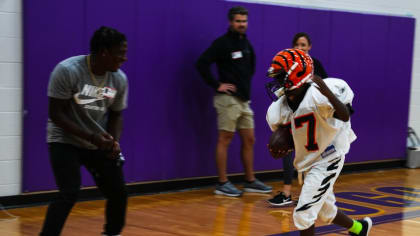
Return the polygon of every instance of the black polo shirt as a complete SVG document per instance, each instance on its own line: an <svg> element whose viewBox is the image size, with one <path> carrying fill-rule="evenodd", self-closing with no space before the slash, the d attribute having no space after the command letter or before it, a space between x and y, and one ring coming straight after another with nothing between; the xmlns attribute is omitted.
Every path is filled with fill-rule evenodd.
<svg viewBox="0 0 420 236"><path fill-rule="evenodd" d="M251 45L246 36L229 30L226 34L216 39L212 44L199 58L196 64L198 70L205 81L208 84L216 90L219 87L220 83L230 83L236 85L237 91L233 95L244 101L250 100L251 92L251 81L252 77L255 72L255 54ZM212 63L216 63L218 71L218 80L212 75L210 67Z"/></svg>

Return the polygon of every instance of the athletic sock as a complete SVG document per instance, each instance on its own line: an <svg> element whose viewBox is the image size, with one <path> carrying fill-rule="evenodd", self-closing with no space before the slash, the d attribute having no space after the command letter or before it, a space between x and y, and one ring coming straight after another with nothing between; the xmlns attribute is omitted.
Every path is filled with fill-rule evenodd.
<svg viewBox="0 0 420 236"><path fill-rule="evenodd" d="M349 230L349 231L358 235L359 235L359 234L361 231L363 227L361 223L359 221L355 220L353 220L353 225Z"/></svg>

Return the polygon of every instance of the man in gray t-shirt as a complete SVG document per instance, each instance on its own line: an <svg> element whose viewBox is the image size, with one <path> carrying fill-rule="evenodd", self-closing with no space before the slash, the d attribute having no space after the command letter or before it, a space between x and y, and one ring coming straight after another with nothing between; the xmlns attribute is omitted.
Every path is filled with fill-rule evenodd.
<svg viewBox="0 0 420 236"><path fill-rule="evenodd" d="M122 112L127 106L127 98L128 88L126 75L119 69L126 60L127 44L125 36L116 30L108 27L100 27L93 35L90 42L90 54L72 57L60 62L51 73L48 89L49 105L49 117L47 127L47 141L49 146L50 160L59 192L59 197L50 204L40 236L59 235L67 217L76 201L81 182L80 166L84 165L92 175L99 189L107 199L104 235L119 235L125 223L127 196L122 168L123 159L121 153L119 142L122 129Z"/></svg>
<svg viewBox="0 0 420 236"><path fill-rule="evenodd" d="M90 56L81 55L69 58L59 63L52 72L48 90L48 97L60 99L69 100L69 107L67 114L72 121L85 130L89 130L93 133L102 133L107 129L106 125L108 116L108 112L118 112L126 108L127 104L127 79L125 74L120 70L113 72L108 72L103 75L94 75L95 79L94 81L89 71L88 60L92 60ZM51 143L55 142L72 144L76 146L91 149L96 149L97 147L91 143L91 140L82 138L69 132L67 132L49 118L47 129L47 142Z"/></svg>

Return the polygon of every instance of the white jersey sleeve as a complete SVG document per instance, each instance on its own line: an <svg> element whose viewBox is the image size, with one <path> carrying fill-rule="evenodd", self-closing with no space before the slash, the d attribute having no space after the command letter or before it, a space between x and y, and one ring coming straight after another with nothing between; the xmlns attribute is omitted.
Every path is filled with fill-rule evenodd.
<svg viewBox="0 0 420 236"><path fill-rule="evenodd" d="M354 93L353 92L347 83L343 80L335 78L325 78L324 81L328 87L337 98L344 104L351 104L354 97ZM318 109L319 114L325 119L333 117L335 110L332 105L329 101L328 98L321 94L322 93L318 90L314 91L313 98L314 102ZM319 87L315 84L314 85L315 87Z"/></svg>
<svg viewBox="0 0 420 236"><path fill-rule="evenodd" d="M272 103L269 107L266 115L266 119L268 124L270 128L273 132L277 129L279 125L284 125L290 123L292 114L292 111L288 106L286 102L286 98L285 96L281 96L278 100Z"/></svg>
<svg viewBox="0 0 420 236"><path fill-rule="evenodd" d="M354 94L352 90L347 83L343 80L335 78L327 78L325 80L329 88L340 101L345 104L351 104L353 100L354 96Z"/></svg>

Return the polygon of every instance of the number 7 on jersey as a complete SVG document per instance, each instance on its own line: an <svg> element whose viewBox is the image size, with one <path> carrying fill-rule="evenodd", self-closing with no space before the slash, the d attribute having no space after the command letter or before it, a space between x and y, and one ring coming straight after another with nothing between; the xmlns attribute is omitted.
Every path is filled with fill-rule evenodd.
<svg viewBox="0 0 420 236"><path fill-rule="evenodd" d="M307 126L307 145L305 145L305 148L309 151L316 151L320 148L318 148L318 144L316 142L315 136L316 128L315 130L316 124L316 119L313 113L310 113L299 117L296 117L294 120L295 125L295 129L302 128L304 124L304 123L308 123Z"/></svg>

